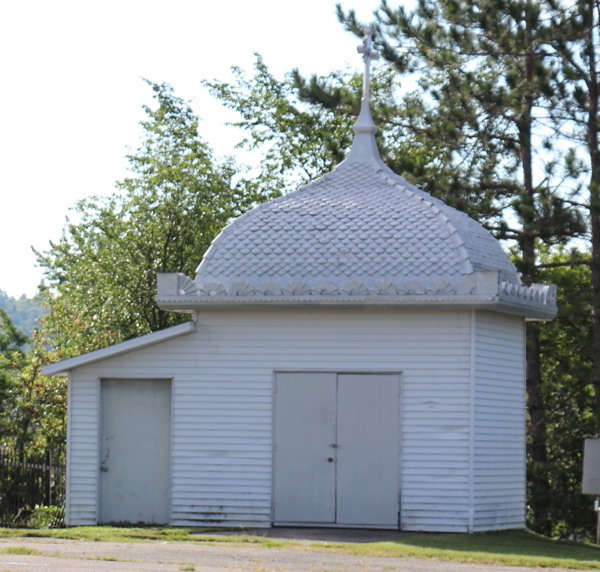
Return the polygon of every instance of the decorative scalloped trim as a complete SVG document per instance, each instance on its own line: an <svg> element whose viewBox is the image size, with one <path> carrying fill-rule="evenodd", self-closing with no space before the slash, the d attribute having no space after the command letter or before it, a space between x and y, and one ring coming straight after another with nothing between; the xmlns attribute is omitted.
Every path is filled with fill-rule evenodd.
<svg viewBox="0 0 600 572"><path fill-rule="evenodd" d="M223 296L227 294L226 288L219 282L212 281L200 285L199 290L200 294L206 296Z"/></svg>
<svg viewBox="0 0 600 572"><path fill-rule="evenodd" d="M401 284L398 288L398 295L424 295L426 292L424 287L419 281L411 280Z"/></svg>
<svg viewBox="0 0 600 572"><path fill-rule="evenodd" d="M266 296L277 296L282 295L282 289L278 284L271 280L268 280L261 283L259 287L258 287L255 292Z"/></svg>
<svg viewBox="0 0 600 572"><path fill-rule="evenodd" d="M203 297L248 297L253 295L272 296L321 296L325 297L364 296L394 296L421 295L450 296L457 295L455 289L450 282L443 280L434 281L427 289L420 281L412 280L406 281L397 287L389 281L381 280L372 284L370 290L361 280L350 281L341 289L333 281L322 281L312 288L304 281L292 281L284 288L272 280L263 281L256 289L247 281L238 281L232 284L228 290L221 282L213 281L200 284L185 276L179 276L177 295L184 297L198 296ZM535 307L556 305L556 289L555 285L535 284L528 286L502 281L499 286L499 293L522 305ZM472 287L470 293L476 293L477 289Z"/></svg>
<svg viewBox="0 0 600 572"><path fill-rule="evenodd" d="M509 296L523 300L523 302L535 305L556 305L556 285L534 284L530 287L506 282L500 282L500 291Z"/></svg>
<svg viewBox="0 0 600 572"><path fill-rule="evenodd" d="M427 288L426 292L429 294L442 295L447 295L456 293L453 287L449 282L443 280L439 280L434 282Z"/></svg>
<svg viewBox="0 0 600 572"><path fill-rule="evenodd" d="M389 281L385 281L381 280L373 284L370 289L370 293L374 295L383 295L390 296L397 295L398 291L395 285Z"/></svg>
<svg viewBox="0 0 600 572"><path fill-rule="evenodd" d="M238 281L233 284L230 288L228 293L229 295L246 296L254 294L254 290L248 282L242 281Z"/></svg>
<svg viewBox="0 0 600 572"><path fill-rule="evenodd" d="M312 295L339 295L340 291L336 284L330 281L321 281L311 290Z"/></svg>
<svg viewBox="0 0 600 572"><path fill-rule="evenodd" d="M304 282L300 281L293 281L286 286L283 290L285 294L292 295L311 295L311 290L308 285Z"/></svg>
<svg viewBox="0 0 600 572"><path fill-rule="evenodd" d="M342 294L357 295L368 295L369 291L362 281L351 281L344 286L341 290Z"/></svg>
<svg viewBox="0 0 600 572"><path fill-rule="evenodd" d="M181 274L178 278L178 295L197 295L199 290L196 282L189 277Z"/></svg>

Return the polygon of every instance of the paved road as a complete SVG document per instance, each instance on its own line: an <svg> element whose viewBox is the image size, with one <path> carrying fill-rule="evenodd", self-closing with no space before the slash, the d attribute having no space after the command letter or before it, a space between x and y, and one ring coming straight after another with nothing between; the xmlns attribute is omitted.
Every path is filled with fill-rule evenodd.
<svg viewBox="0 0 600 572"><path fill-rule="evenodd" d="M30 571L50 572L178 572L186 569L198 572L230 572L237 571L260 572L452 572L533 572L530 568L442 562L431 560L367 557L311 552L301 548L297 550L221 544L212 545L189 543L121 543L78 541L51 539L0 539L0 552L9 547L23 546L37 549L42 555L24 555L0 554L0 572Z"/></svg>

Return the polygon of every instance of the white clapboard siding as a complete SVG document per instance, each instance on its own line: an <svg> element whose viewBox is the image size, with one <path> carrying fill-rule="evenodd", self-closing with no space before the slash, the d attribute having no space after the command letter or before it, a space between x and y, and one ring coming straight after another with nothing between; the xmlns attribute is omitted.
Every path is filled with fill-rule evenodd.
<svg viewBox="0 0 600 572"><path fill-rule="evenodd" d="M525 523L526 483L525 448L525 357L524 322L522 318L490 312L476 312L475 372L474 467L474 504L473 531L523 527Z"/></svg>
<svg viewBox="0 0 600 572"><path fill-rule="evenodd" d="M310 310L268 309L260 311L219 311L198 313L196 332L73 370L71 377L73 408L69 462L70 525L95 523L98 474L98 416L99 382L100 378L173 378L172 511L172 525L271 526L272 462L273 389L274 371L321 370L336 372L396 372L402 374L402 442L400 457L389 462L400 462L401 525L404 530L467 531L469 523L470 445L471 313L467 311L420 312L376 310Z"/></svg>
<svg viewBox="0 0 600 572"><path fill-rule="evenodd" d="M68 525L94 525L97 521L96 507L97 501L98 461L99 383L94 380L76 380L70 375L69 382L69 393L68 450L69 464L67 472L68 484L66 521Z"/></svg>

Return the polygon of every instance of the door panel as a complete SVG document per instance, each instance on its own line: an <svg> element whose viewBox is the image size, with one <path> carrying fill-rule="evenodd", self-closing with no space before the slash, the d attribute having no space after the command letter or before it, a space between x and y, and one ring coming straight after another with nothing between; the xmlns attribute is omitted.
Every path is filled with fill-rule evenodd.
<svg viewBox="0 0 600 572"><path fill-rule="evenodd" d="M339 447L337 451L337 524L394 526L398 524L399 466L399 377L395 375L377 375L339 374L338 379L338 406L337 429Z"/></svg>
<svg viewBox="0 0 600 572"><path fill-rule="evenodd" d="M275 447L274 522L335 523L335 450L332 446L336 441L336 374L320 373L277 373L275 425Z"/></svg>
<svg viewBox="0 0 600 572"><path fill-rule="evenodd" d="M102 380L102 387L101 496L101 522L169 524L170 502L171 382L167 380Z"/></svg>

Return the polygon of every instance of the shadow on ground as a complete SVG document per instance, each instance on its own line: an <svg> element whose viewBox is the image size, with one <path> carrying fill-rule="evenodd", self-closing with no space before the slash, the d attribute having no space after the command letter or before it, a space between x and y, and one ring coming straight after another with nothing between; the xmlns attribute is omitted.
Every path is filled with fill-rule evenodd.
<svg viewBox="0 0 600 572"><path fill-rule="evenodd" d="M295 540L353 543L365 543L399 541L405 539L415 533L402 532L397 530L369 529L318 528L274 527L272 528L254 528L244 530L248 534L267 538ZM240 535L240 530L204 533L208 536L223 536Z"/></svg>

